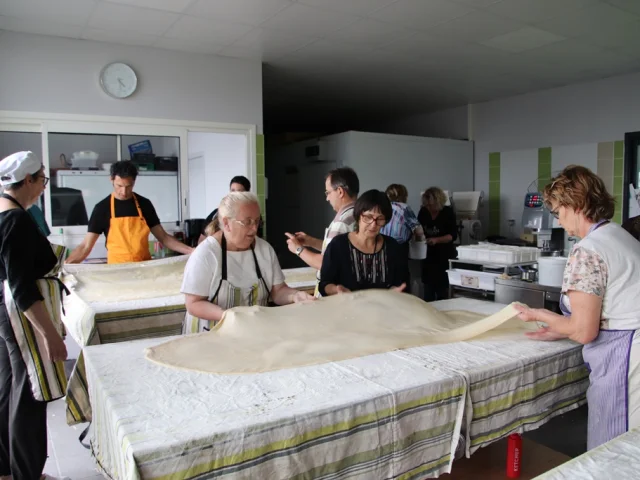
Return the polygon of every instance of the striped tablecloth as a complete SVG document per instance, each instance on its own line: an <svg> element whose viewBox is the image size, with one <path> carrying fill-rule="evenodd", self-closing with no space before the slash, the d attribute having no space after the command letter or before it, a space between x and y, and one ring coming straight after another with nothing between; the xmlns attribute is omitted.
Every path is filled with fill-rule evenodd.
<svg viewBox="0 0 640 480"><path fill-rule="evenodd" d="M500 328L470 341L408 350L401 353L429 364L433 364L464 376L468 386L464 433L466 437L467 456L484 446L506 437L512 433L522 433L539 427L554 417L586 403L586 391L589 384L588 373L582 357L582 345L569 341L543 342L523 339L523 333L512 327L517 327L519 319ZM441 310L468 310L489 315L495 312L498 304L478 300L464 299L453 299L433 303Z"/></svg>
<svg viewBox="0 0 640 480"><path fill-rule="evenodd" d="M162 367L144 360L144 348L163 342L157 339L86 348L86 372L95 413L91 438L94 455L104 473L118 479L186 478L206 473L218 477L249 478L431 478L450 471L452 456L461 434L467 439L467 453L516 431L532 429L584 401L586 382L582 368L570 366L581 357L579 347L570 342L540 343L523 338L522 333L507 326L469 342L415 348L332 363L254 375L224 376L186 372ZM462 309L490 314L500 309L502 305L463 299L435 303L441 309Z"/></svg>
<svg viewBox="0 0 640 480"><path fill-rule="evenodd" d="M91 440L93 454L103 472L115 479L189 478L206 473L217 478L285 479L294 478L423 478L448 472L460 429L465 402L465 387L463 378L406 361L392 354L377 355L340 362L253 375L225 376L181 371L159 366L145 360L143 350L164 340L155 339L86 348L85 358L89 387L94 411Z"/></svg>
<svg viewBox="0 0 640 480"><path fill-rule="evenodd" d="M182 274L187 257L182 256L133 264L111 265L101 264L65 265L65 283L71 290L71 295L65 298L63 321L67 331L83 350L80 354L68 383L66 400L67 406L67 423L71 425L91 421L92 415L85 373L84 346L120 342L136 339L169 336L180 334L185 313L184 296L179 292ZM135 274L142 269L163 271L168 268L175 270L175 274L159 296L152 281L135 281ZM81 288L84 277L94 279L91 289ZM121 301L122 296L132 297L131 291L136 291L137 299ZM104 286L94 280L101 275L105 276Z"/></svg>
<svg viewBox="0 0 640 480"><path fill-rule="evenodd" d="M163 337L180 334L185 313L184 296L180 293L180 289L186 256L182 256L131 264L112 265L95 264L65 265L67 276L65 282L71 289L71 295L65 298L65 314L62 319L68 332L80 347L148 338ZM88 395L83 352L81 352L68 384L66 400L67 404L67 421L69 425L91 421L91 406ZM316 270L311 268L284 269L285 279L290 286L304 290L313 290L316 281L315 274ZM172 274L168 282L162 283L162 293L158 293L153 281L135 281L136 273L142 269L152 272L157 269L159 275ZM83 277L93 278L92 289L74 287L82 284ZM137 299L122 301L123 296L131 298L131 290L136 292ZM104 276L104 286L95 280ZM107 292L97 292L102 286L106 287ZM147 277L157 276L150 273Z"/></svg>
<svg viewBox="0 0 640 480"><path fill-rule="evenodd" d="M640 428L637 428L575 458L536 478L535 480L623 480L640 478Z"/></svg>

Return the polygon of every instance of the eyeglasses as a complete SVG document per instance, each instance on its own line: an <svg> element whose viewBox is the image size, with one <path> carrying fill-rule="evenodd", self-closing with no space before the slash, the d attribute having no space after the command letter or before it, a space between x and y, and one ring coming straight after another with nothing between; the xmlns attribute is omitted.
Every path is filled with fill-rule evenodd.
<svg viewBox="0 0 640 480"><path fill-rule="evenodd" d="M43 186L45 186L46 187L49 182L50 178L43 175L39 175L35 178L42 178L43 180Z"/></svg>
<svg viewBox="0 0 640 480"><path fill-rule="evenodd" d="M325 191L325 196L328 197L330 193L333 193L331 192L338 190L336 189L331 189L333 190L329 190Z"/></svg>
<svg viewBox="0 0 640 480"><path fill-rule="evenodd" d="M366 224L371 224L374 222L379 226L384 226L387 222L386 218L383 216L374 217L368 214L364 214L360 216L361 220Z"/></svg>
<svg viewBox="0 0 640 480"><path fill-rule="evenodd" d="M232 220L245 228L257 227L259 228L262 222L261 218L257 220L253 219L247 219L243 221L234 219Z"/></svg>
<svg viewBox="0 0 640 480"><path fill-rule="evenodd" d="M559 217L559 210L560 207L557 208L559 209L552 210L550 210L551 215L555 218L558 219Z"/></svg>

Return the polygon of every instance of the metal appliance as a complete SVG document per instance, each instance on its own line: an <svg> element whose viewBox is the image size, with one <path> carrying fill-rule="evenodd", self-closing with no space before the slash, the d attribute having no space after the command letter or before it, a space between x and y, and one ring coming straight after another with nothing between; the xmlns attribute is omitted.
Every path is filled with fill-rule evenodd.
<svg viewBox="0 0 640 480"><path fill-rule="evenodd" d="M188 246L195 247L198 245L198 241L201 234L205 226L205 219L188 219L184 221L184 234L186 243Z"/></svg>
<svg viewBox="0 0 640 480"><path fill-rule="evenodd" d="M466 245L477 244L482 238L482 226L478 216L478 212L483 200L483 191L470 191L468 192L453 192L451 199L451 203L454 209L458 223L458 239L456 244L461 245Z"/></svg>
<svg viewBox="0 0 640 480"><path fill-rule="evenodd" d="M495 283L495 294L494 299L496 303L509 304L513 302L520 302L527 305L531 308L543 308L560 314L559 304L560 300L561 288L541 285L536 282L530 282L512 278L496 278Z"/></svg>
<svg viewBox="0 0 640 480"><path fill-rule="evenodd" d="M542 255L561 255L564 249L565 233L564 229L560 227L557 220L545 206L541 192L529 192L525 195L522 219L522 224L524 231L523 236L523 240L529 240L542 250Z"/></svg>

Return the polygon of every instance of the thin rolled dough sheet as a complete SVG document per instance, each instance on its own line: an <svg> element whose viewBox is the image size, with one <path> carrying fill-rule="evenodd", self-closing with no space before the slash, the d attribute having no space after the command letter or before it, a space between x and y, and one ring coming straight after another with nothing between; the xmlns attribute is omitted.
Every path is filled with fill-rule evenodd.
<svg viewBox="0 0 640 480"><path fill-rule="evenodd" d="M170 263L148 263L132 264L111 269L107 268L95 271L79 271L72 274L73 280L72 289L84 300L88 302L119 302L179 295L185 267L186 257L183 261L177 261Z"/></svg>
<svg viewBox="0 0 640 480"><path fill-rule="evenodd" d="M146 358L161 365L200 372L223 374L240 374L257 373L330 362L429 344L457 342L469 339L501 326L518 315L513 303L490 317L463 311L441 312L415 296L386 290L369 290L323 298L314 302L277 307L237 307L226 311L217 327L209 332L186 336L146 349ZM518 320L507 327L511 330L524 323Z"/></svg>

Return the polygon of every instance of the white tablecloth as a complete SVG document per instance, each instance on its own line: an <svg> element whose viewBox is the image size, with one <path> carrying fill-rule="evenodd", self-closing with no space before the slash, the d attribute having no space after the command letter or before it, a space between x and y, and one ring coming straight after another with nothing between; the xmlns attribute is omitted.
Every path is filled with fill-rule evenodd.
<svg viewBox="0 0 640 480"><path fill-rule="evenodd" d="M628 480L640 478L640 429L635 429L571 460L536 478L536 480Z"/></svg>
<svg viewBox="0 0 640 480"><path fill-rule="evenodd" d="M224 376L179 371L153 364L144 358L144 348L167 340L153 339L87 348L85 353L87 378L94 412L92 436L93 453L104 472L116 479L151 479L173 474L179 479L209 472L218 477L253 478L429 478L448 472L460 432L467 436L469 451L514 432L533 428L584 401L586 372L582 366L579 347L570 342L537 343L523 337L521 332L503 329L486 338L453 344L421 347L332 363L252 375ZM497 304L460 299L438 303L440 308L492 313L503 307Z"/></svg>

